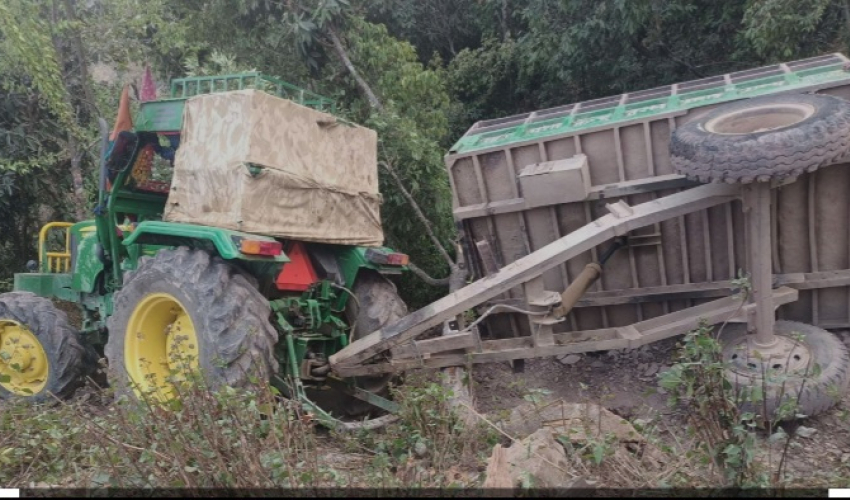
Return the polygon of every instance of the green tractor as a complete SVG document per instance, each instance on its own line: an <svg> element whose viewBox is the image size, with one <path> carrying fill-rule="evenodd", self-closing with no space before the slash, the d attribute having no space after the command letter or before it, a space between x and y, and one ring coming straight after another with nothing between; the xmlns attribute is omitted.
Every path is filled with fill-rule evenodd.
<svg viewBox="0 0 850 500"><path fill-rule="evenodd" d="M298 241L205 225L162 221L172 182L159 176L157 169L172 167L180 141L186 102L192 97L242 89L258 89L315 110L333 111L332 101L256 72L246 74L173 80L170 98L141 103L133 129L108 140L105 121L100 121L103 136L99 199L92 221L47 224L40 233L38 262L30 262L30 272L15 275L14 291L0 296L0 399L20 398L34 403L69 397L102 356L106 358L112 382L119 393L167 400L175 396L176 385L191 372L202 374L209 387L246 385L250 380L268 380L290 397L300 399L308 409L329 420L334 417L316 406L307 395L310 389L341 388L334 406L359 415L376 406L392 411L394 404L386 398L387 376L337 380L331 373L327 358L351 342L407 315L407 308L386 276L406 271L407 256L382 246L364 246ZM77 330L50 299L76 303L81 313L83 326Z"/></svg>

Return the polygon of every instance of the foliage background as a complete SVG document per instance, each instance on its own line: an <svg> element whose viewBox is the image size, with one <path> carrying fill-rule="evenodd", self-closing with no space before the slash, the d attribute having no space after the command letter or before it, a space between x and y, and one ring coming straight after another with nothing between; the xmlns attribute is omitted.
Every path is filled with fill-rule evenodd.
<svg viewBox="0 0 850 500"><path fill-rule="evenodd" d="M846 51L850 37L850 0L194 0L4 0L0 5L0 288L8 287L12 276L34 257L38 227L47 220L89 217L95 190L97 154L96 117L113 120L121 87L126 83L140 84L143 66L149 64L162 88L173 77L256 69L337 99L343 115L379 131L381 160L389 160L434 225L437 237L449 247L455 237L449 186L442 158L447 150L475 121L835 51ZM383 214L388 243L410 254L415 262L433 276L445 276L449 271L392 179L382 170ZM408 277L401 282L404 297L416 308L443 292ZM355 77L344 58L357 70Z"/></svg>

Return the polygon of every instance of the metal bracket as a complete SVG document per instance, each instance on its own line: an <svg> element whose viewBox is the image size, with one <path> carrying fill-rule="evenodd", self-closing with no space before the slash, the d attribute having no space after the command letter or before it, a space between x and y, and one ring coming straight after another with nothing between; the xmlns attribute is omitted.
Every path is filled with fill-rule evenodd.
<svg viewBox="0 0 850 500"><path fill-rule="evenodd" d="M605 204L608 211L618 219L630 216L634 214L632 207L627 204L624 200L620 200L615 203Z"/></svg>
<svg viewBox="0 0 850 500"><path fill-rule="evenodd" d="M397 413L399 409L399 404L376 394L364 390L352 384L333 377L328 377L326 384L351 396L366 402L391 413Z"/></svg>
<svg viewBox="0 0 850 500"><path fill-rule="evenodd" d="M557 318L554 316L550 316L546 316L532 317L530 322L543 326L548 326L557 324L562 322L566 320L566 316L564 316Z"/></svg>
<svg viewBox="0 0 850 500"><path fill-rule="evenodd" d="M534 297L529 298L527 302L530 306L545 307L550 307L561 303L561 293L554 291L543 291L542 293Z"/></svg>

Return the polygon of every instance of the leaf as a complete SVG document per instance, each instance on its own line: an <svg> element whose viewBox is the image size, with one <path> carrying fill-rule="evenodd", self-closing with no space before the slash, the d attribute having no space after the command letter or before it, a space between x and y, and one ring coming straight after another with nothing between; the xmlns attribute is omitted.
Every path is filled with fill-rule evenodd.
<svg viewBox="0 0 850 500"><path fill-rule="evenodd" d="M91 478L91 482L99 486L105 486L110 484L111 477L108 473L104 472L96 472Z"/></svg>
<svg viewBox="0 0 850 500"><path fill-rule="evenodd" d="M605 448L601 445L596 445L593 449L593 459L596 465L601 464L604 459L605 452Z"/></svg>
<svg viewBox="0 0 850 500"><path fill-rule="evenodd" d="M773 433L767 440L772 444L778 443L783 441L787 439L788 435L780 428L777 432Z"/></svg>
<svg viewBox="0 0 850 500"><path fill-rule="evenodd" d="M740 446L733 444L728 444L725 449L724 447L723 453L729 457L736 456L740 454L741 450Z"/></svg>

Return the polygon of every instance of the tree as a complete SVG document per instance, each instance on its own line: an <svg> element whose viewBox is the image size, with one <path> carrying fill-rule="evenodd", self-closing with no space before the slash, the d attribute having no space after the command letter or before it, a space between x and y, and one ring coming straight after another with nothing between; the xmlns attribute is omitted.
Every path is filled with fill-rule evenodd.
<svg viewBox="0 0 850 500"><path fill-rule="evenodd" d="M774 61L818 54L825 51L841 50L847 47L850 36L850 3L846 0L811 0L804 8L800 8L800 2L793 0L750 0L747 4L743 18L743 36L761 56Z"/></svg>
<svg viewBox="0 0 850 500"><path fill-rule="evenodd" d="M48 5L37 2L32 3L13 0L0 6L0 28L4 35L5 49L10 61L17 68L27 74L48 108L58 119L65 129L63 150L70 160L70 171L73 182L75 212L81 219L85 212L85 198L81 164L83 152L79 143L84 139L84 133L79 121L79 107L94 107L94 102L83 100L82 106L72 100L71 79L64 73L65 60L62 44L55 30L63 27L59 22L59 4L55 1ZM88 88L88 74L80 74L77 80L84 88ZM44 10L49 10L52 23L46 23ZM72 4L65 11L74 13ZM81 72L86 68L84 63L78 67ZM90 95L90 91L82 93Z"/></svg>
<svg viewBox="0 0 850 500"><path fill-rule="evenodd" d="M481 35L481 25L478 20L485 10L483 5L477 2L444 0L376 0L362 2L366 19L376 24L384 24L394 37L410 42L416 49L422 62L427 62L436 52L444 59L454 58L463 48L478 46Z"/></svg>
<svg viewBox="0 0 850 500"><path fill-rule="evenodd" d="M11 273L22 271L26 262L37 254L35 244L40 222L40 215L62 220L66 214L63 203L56 204L54 200L60 200L70 187L70 178L66 173L69 165L62 149L62 143L55 138L63 136L62 126L34 94L5 90L0 95L0 143L5 144L0 150L0 237L0 289L8 289L12 282L7 278ZM6 69L0 72L0 76L10 88L14 81L23 86L27 78L11 74L7 66L1 66Z"/></svg>

